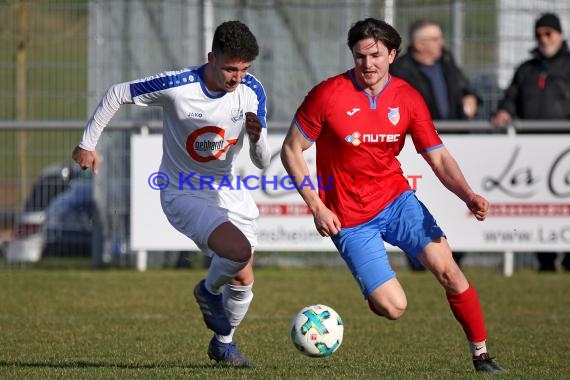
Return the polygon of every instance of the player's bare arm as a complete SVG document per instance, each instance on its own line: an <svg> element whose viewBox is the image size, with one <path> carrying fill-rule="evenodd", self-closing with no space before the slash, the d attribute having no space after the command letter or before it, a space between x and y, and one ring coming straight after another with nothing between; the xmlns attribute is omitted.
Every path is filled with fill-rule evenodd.
<svg viewBox="0 0 570 380"><path fill-rule="evenodd" d="M281 155L281 159L284 166L289 175L293 178L297 185L310 174L303 154L304 151L312 146L312 142L306 139L299 131L296 125L292 124L282 146ZM341 225L337 216L329 209L324 204L318 196L317 192L306 186L300 188L296 186L301 196L310 209L313 215L316 228L320 235L324 237L335 235L340 231Z"/></svg>
<svg viewBox="0 0 570 380"><path fill-rule="evenodd" d="M267 133L264 129L257 115L252 112L246 112L245 117L246 117L245 126L250 143L250 157L255 166L260 169L266 168L270 162L271 156L267 139Z"/></svg>
<svg viewBox="0 0 570 380"><path fill-rule="evenodd" d="M72 157L75 162L84 170L90 168L92 169L94 173L97 173L99 165L97 153L96 151L89 151L82 148L76 145L72 153Z"/></svg>
<svg viewBox="0 0 570 380"><path fill-rule="evenodd" d="M422 154L424 158L428 163L442 184L464 201L469 209L478 220L485 220L488 210L488 201L483 197L475 193L470 187L456 161L445 147L441 147Z"/></svg>

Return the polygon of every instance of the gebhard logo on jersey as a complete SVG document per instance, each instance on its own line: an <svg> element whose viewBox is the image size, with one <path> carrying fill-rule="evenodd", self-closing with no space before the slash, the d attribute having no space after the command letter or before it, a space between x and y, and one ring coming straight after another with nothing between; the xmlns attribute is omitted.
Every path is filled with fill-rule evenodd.
<svg viewBox="0 0 570 380"><path fill-rule="evenodd" d="M199 162L206 162L214 160L221 160L225 159L225 154L231 146L237 143L238 139L225 139L225 130L215 126L207 126L191 132L186 141L186 149L190 156L195 160Z"/></svg>
<svg viewBox="0 0 570 380"><path fill-rule="evenodd" d="M388 107L388 118L392 125L397 125L400 120L400 118L399 107L391 108L393 107Z"/></svg>

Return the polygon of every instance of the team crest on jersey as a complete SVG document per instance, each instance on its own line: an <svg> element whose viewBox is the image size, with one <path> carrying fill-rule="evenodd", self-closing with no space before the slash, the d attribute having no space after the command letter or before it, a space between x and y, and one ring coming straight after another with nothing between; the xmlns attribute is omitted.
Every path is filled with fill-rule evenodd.
<svg viewBox="0 0 570 380"><path fill-rule="evenodd" d="M399 107L391 108L393 107L388 107L388 118L392 125L397 125L400 120L400 118Z"/></svg>
<svg viewBox="0 0 570 380"><path fill-rule="evenodd" d="M243 110L239 109L231 109L231 119L234 123L242 119L243 117Z"/></svg>

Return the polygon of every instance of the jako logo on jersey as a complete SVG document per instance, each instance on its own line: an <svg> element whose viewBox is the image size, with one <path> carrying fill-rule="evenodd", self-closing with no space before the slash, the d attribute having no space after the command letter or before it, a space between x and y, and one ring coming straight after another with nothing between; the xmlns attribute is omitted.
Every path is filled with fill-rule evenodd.
<svg viewBox="0 0 570 380"><path fill-rule="evenodd" d="M394 126L397 125L400 120L400 118L399 107L394 108L388 107L388 118L389 120Z"/></svg>
<svg viewBox="0 0 570 380"><path fill-rule="evenodd" d="M355 146L357 146L363 143L393 142L397 142L399 140L400 134L382 134L378 133L370 134L362 134L358 132L355 132L345 137L345 141L349 142Z"/></svg>
<svg viewBox="0 0 570 380"><path fill-rule="evenodd" d="M199 112L189 112L187 115L188 118L202 118L204 117L203 113Z"/></svg>
<svg viewBox="0 0 570 380"><path fill-rule="evenodd" d="M215 126L207 126L196 130L189 135L186 141L186 149L190 156L195 160L199 162L206 162L219 159L223 159L222 157L232 145L237 143L238 139L231 139L225 140L225 130Z"/></svg>
<svg viewBox="0 0 570 380"><path fill-rule="evenodd" d="M352 116L361 110L358 108L354 108L350 111L346 111L346 112L348 116Z"/></svg>

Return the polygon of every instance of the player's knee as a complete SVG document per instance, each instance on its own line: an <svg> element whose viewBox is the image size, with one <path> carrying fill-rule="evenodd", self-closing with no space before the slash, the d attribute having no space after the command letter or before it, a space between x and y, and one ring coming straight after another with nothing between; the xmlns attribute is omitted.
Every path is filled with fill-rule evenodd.
<svg viewBox="0 0 570 380"><path fill-rule="evenodd" d="M405 312L407 308L407 303L406 299L400 300L396 302L392 302L388 304L379 304L374 302L369 299L368 304L371 311L378 315L386 318L390 320L396 320L402 317Z"/></svg>
<svg viewBox="0 0 570 380"><path fill-rule="evenodd" d="M386 318L392 320L396 320L402 317L406 310L407 306L404 301L404 304L393 304L389 306L386 310Z"/></svg>
<svg viewBox="0 0 570 380"><path fill-rule="evenodd" d="M252 256L252 249L250 245L249 244L245 244L237 245L237 244L233 247L232 247L230 255L232 260L237 262L248 263Z"/></svg>

